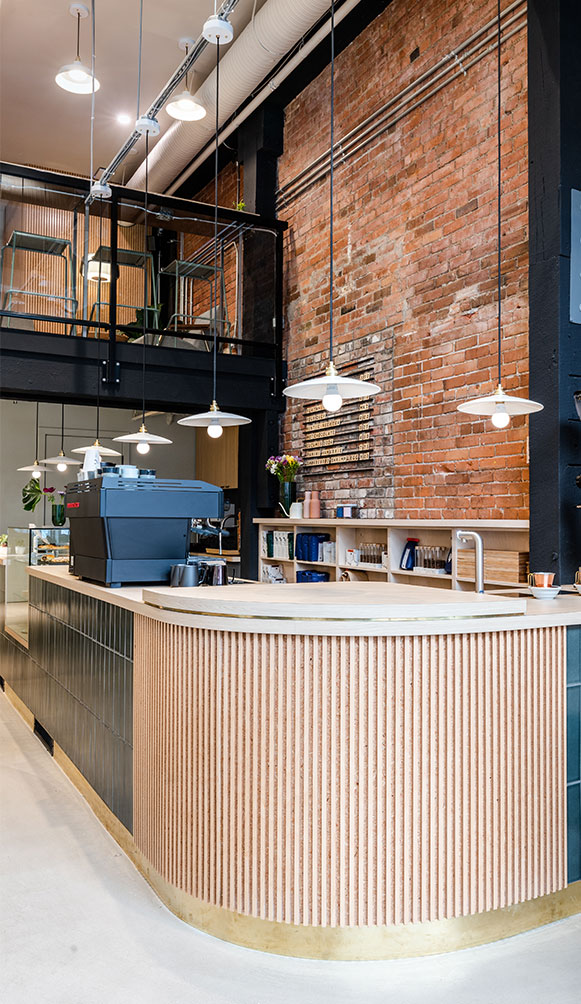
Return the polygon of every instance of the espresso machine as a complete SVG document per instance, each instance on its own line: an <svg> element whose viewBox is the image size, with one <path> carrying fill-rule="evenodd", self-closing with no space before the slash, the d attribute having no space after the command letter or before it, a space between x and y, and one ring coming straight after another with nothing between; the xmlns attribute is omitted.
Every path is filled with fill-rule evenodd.
<svg viewBox="0 0 581 1004"><path fill-rule="evenodd" d="M90 581L113 587L134 583L151 583L168 582L172 565L188 561L191 519L223 518L223 489L202 481L158 479L149 472L129 477L118 471L102 473L95 477L69 484L66 489L65 507L70 521L70 572Z"/></svg>

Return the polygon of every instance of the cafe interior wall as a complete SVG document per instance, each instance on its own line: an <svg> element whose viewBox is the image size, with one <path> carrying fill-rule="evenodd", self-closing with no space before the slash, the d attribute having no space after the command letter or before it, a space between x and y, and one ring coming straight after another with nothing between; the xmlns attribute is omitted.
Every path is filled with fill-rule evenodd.
<svg viewBox="0 0 581 1004"><path fill-rule="evenodd" d="M33 513L24 512L21 500L21 490L30 475L17 469L34 461L35 423L35 402L6 400L0 400L0 534L6 532L9 526L50 525L51 519L50 506L41 503ZM100 439L103 444L123 451L123 457L126 462L155 468L159 477L176 478L195 478L195 437L192 430L178 425L173 421L168 425L165 415L153 415L146 420L150 432L172 439L172 445L153 447L147 457L141 457L131 444L112 444L112 438L139 426L129 418L131 413L124 409L103 408L101 412ZM65 453L77 446L88 444L93 441L95 432L95 408L86 406L67 405L65 413L66 426ZM39 411L39 458L57 455L60 448L61 432L61 404L42 402ZM61 490L71 478L70 471L60 474L54 470L44 475L40 485ZM76 479L76 471L80 468L74 468L72 479Z"/></svg>
<svg viewBox="0 0 581 1004"><path fill-rule="evenodd" d="M372 356L375 381L383 387L372 407L373 467L356 473L339 461L321 474L303 476L299 488L319 489L328 512L339 502L358 502L369 516L524 518L528 516L527 419L517 417L505 431L455 410L460 401L494 390L496 374L496 52L483 35L476 47L483 57L467 68L451 55L496 15L496 1L396 0L336 59L336 141L409 86L410 104L420 98L420 77L426 73L429 94L435 65L443 60L445 84L414 109L410 109L352 156L338 157L335 179L335 361L340 369ZM293 196L289 185L329 144L329 71L328 67L286 108L284 152L279 161L279 216L289 222L285 252L285 353L290 383L322 373L328 362L328 241L329 173ZM516 5L514 22L504 30L502 49L503 279L503 381L508 392L528 395L527 81L526 3ZM304 403L291 399L281 425L281 449L301 454L306 449Z"/></svg>

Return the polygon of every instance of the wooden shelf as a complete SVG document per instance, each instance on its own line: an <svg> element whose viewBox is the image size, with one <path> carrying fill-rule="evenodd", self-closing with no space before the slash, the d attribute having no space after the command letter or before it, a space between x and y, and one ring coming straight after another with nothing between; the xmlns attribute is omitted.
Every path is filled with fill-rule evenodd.
<svg viewBox="0 0 581 1004"><path fill-rule="evenodd" d="M383 583L411 584L410 579L420 585L466 591L475 582L473 577L457 575L457 555L460 548L455 531L459 528L481 532L485 549L524 552L528 551L528 523L523 520L392 520L346 519L292 520L278 517L254 520L261 532L281 530L293 535L299 532L329 531L336 544L337 562L315 561L272 557L259 559L259 578L265 565L280 564L284 566L286 578L294 580L296 571L302 569L319 569L330 573L329 578L339 580L344 572L351 573L352 578L374 582L379 586ZM428 568L403 569L369 562L349 564L345 561L346 550L367 543L379 544L393 562L397 562L404 549L406 536L418 537L425 546L444 546L452 551L452 572ZM521 588L526 584L513 581L485 578L486 588Z"/></svg>
<svg viewBox="0 0 581 1004"><path fill-rule="evenodd" d="M336 568L336 562L310 561L296 558L295 561L296 564L307 565L313 567L319 567Z"/></svg>
<svg viewBox="0 0 581 1004"><path fill-rule="evenodd" d="M416 568L409 570L405 570L398 568L396 569L391 569L391 574L404 575L409 576L428 577L440 579L451 579L453 574L433 569L428 569Z"/></svg>

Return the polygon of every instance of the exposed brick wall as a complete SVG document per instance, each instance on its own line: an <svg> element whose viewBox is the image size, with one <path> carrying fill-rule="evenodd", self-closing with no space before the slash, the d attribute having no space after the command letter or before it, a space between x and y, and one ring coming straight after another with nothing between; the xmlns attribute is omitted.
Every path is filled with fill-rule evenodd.
<svg viewBox="0 0 581 1004"><path fill-rule="evenodd" d="M495 431L489 423L458 414L459 401L493 390L496 382L496 49L492 51L336 169L335 246L337 364L375 354L376 380L383 388L375 403L373 436L375 463L374 478L358 480L332 475L310 479L303 487L319 489L330 508L340 501L362 499L374 514L420 517L526 518L528 514L527 419L515 418L507 430ZM339 139L496 16L496 0L475 4L470 0L396 0L336 60L336 135ZM502 42L503 98L503 381L507 391L528 395L528 310L526 29L521 18L517 32ZM326 367L328 335L328 175L279 210L290 226L286 243L285 333L290 382L313 376ZM285 151L278 164L281 189L329 145L329 72L328 68L286 108ZM282 424L282 448L301 451L303 405L291 402Z"/></svg>

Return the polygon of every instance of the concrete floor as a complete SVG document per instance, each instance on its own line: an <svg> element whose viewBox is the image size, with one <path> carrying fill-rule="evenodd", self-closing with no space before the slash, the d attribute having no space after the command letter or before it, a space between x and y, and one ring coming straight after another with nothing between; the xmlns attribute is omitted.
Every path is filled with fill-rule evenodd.
<svg viewBox="0 0 581 1004"><path fill-rule="evenodd" d="M3 1004L26 1004L35 998L46 1004L295 1004L444 1004L579 1004L581 997L581 915L491 946L431 958L369 963L323 963L272 956L231 946L187 927L164 908L4 696L0 692L0 999Z"/></svg>

